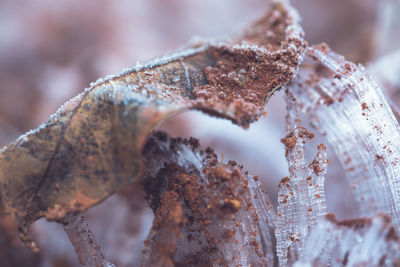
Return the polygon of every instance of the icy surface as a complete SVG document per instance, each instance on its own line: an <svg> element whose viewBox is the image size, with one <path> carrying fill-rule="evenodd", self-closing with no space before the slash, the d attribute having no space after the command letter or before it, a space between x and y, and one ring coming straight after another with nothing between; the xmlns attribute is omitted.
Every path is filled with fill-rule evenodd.
<svg viewBox="0 0 400 267"><path fill-rule="evenodd" d="M286 156L289 166L289 177L283 178L279 184L278 201L277 224L275 232L277 240L277 255L282 266L293 263L302 253L303 248L305 244L305 239L309 232L319 221L326 213L326 205L324 191L324 176L326 172L328 164L325 145L318 145L318 152L313 162L309 163L304 159L304 145L313 138L313 134L309 132L300 125L300 121L297 114L297 109L293 97L289 91L287 91L287 130L288 134L282 140L286 148Z"/></svg>
<svg viewBox="0 0 400 267"><path fill-rule="evenodd" d="M324 46L312 49L308 52L314 60L314 64L318 63L319 75L314 74L304 66L300 74L300 78L291 89L304 111L311 115L314 124L332 145L333 148L346 172L355 198L359 206L360 216L373 216L380 212L384 212L391 215L395 227L399 230L400 186L399 182L400 172L400 142L399 125L392 112L380 89L361 65L357 66L344 60L344 58L330 51Z"/></svg>
<svg viewBox="0 0 400 267"><path fill-rule="evenodd" d="M299 261L294 265L295 267L306 266L399 266L400 262L400 247L398 241L398 237L392 225L388 216L381 214L369 219L359 219L343 221L337 221L333 215L329 213L311 232L306 241L303 254Z"/></svg>

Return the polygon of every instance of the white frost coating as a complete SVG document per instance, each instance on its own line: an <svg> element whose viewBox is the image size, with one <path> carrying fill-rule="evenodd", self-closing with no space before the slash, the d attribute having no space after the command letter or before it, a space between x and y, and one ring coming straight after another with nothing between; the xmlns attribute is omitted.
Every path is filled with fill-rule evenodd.
<svg viewBox="0 0 400 267"><path fill-rule="evenodd" d="M109 81L110 86L106 85L99 86L97 89L91 92L101 99L103 98L109 100L115 101L115 104L123 103L124 114L127 115L132 107L135 108L139 103L143 106L150 106L153 104L158 105L157 110L161 112L167 112L175 109L181 104L177 103L172 104L167 100L173 93L168 88L164 90L160 90L158 86L154 86L151 84L144 84L142 90L137 90L139 89L138 85L133 84L122 81L114 80Z"/></svg>
<svg viewBox="0 0 400 267"><path fill-rule="evenodd" d="M193 151L189 149L186 145L179 143L177 147L177 153L168 153L168 155L161 153L157 153L153 152L152 154L153 156L149 162L148 170L151 175L155 175L159 169L163 167L166 162L177 162L183 167L187 170L197 172L202 169L203 164L202 162L202 158L198 151ZM171 144L171 139L169 138L161 141L156 138L151 139L157 143L158 148L162 151L169 151Z"/></svg>
<svg viewBox="0 0 400 267"><path fill-rule="evenodd" d="M311 115L313 122L322 134L326 135L346 172L355 198L360 207L361 216L373 216L378 212L383 212L391 215L393 222L398 230L400 226L400 180L400 140L399 125L392 112L380 89L366 72L361 65L357 67L331 51L326 54L319 50L311 50L312 56L330 71L332 72L332 77L321 77L314 85L310 86L310 82L304 81L307 72L303 70L299 82L291 88L305 111ZM304 91L304 87L312 88Z"/></svg>
<svg viewBox="0 0 400 267"><path fill-rule="evenodd" d="M0 153L3 153L7 150L7 146L3 146L0 150Z"/></svg>
<svg viewBox="0 0 400 267"><path fill-rule="evenodd" d="M68 121L73 115L73 110L78 104L79 106L80 101L84 96L86 94L90 91L86 88L85 90L76 96L66 102L59 107L55 113L51 114L48 120L40 124L37 128L29 130L29 131L19 136L15 143L18 146L29 140L29 135L34 135L38 133L47 127L53 122L59 121L63 113L70 112L69 117L65 120ZM4 147L0 149L0 153L2 153L6 151L8 146L4 146Z"/></svg>
<svg viewBox="0 0 400 267"><path fill-rule="evenodd" d="M192 86L191 87L190 75L189 71L186 65L183 60L180 60L180 62L184 71L186 82L186 86L189 91L190 91Z"/></svg>
<svg viewBox="0 0 400 267"><path fill-rule="evenodd" d="M90 84L91 88L95 87L103 83L136 71L141 71L145 69L151 69L171 62L177 60L187 57L206 50L209 46L209 44L203 44L201 47L188 49L183 51L179 51L171 55L168 55L154 60L143 65L138 62L135 67L131 68L127 68L116 74L106 76L105 78L101 78L94 82Z"/></svg>
<svg viewBox="0 0 400 267"><path fill-rule="evenodd" d="M305 243L305 239L311 229L313 229L320 220L326 213L326 205L324 193L324 176L326 172L328 163L325 148L323 145L318 146L318 152L313 162L308 164L304 157L304 145L313 137L300 124L297 113L297 109L295 105L295 100L289 91L287 91L286 103L288 112L287 117L287 128L288 134L283 140L286 147L286 156L289 166L289 177L283 178L279 185L278 202L277 223L275 232L277 241L277 255L282 266L294 263L302 253Z"/></svg>
<svg viewBox="0 0 400 267"><path fill-rule="evenodd" d="M252 203L259 218L258 225L259 223L260 235L261 242L265 248L263 252L267 262L271 264L275 262L275 249L274 245L275 239L274 232L275 228L276 216L275 212L268 197L263 190L259 182L255 180L253 176L249 176L248 183L249 192L251 197Z"/></svg>
<svg viewBox="0 0 400 267"><path fill-rule="evenodd" d="M306 243L302 257L294 265L295 267L306 266L398 266L400 258L399 253L400 247L398 241L398 236L394 233L392 224L386 215L379 215L371 219L361 219L339 222L331 216L323 219L311 232L307 238Z"/></svg>
<svg viewBox="0 0 400 267"><path fill-rule="evenodd" d="M126 75L130 73L154 68L177 60L180 60L184 69L186 81L189 88L191 87L189 72L186 66L182 60L184 58L206 50L211 46L222 47L228 44L225 42L217 42L211 39L199 38L192 42L196 47L177 52L171 55L167 55L144 64L137 62L135 67L124 69L118 73L101 78L94 82L90 83L90 88L87 88L81 93L65 103L53 114L51 115L49 120L43 123L37 128L26 133L17 139L21 144L26 141L28 136L37 133L46 127L52 120L56 120L62 112L71 111L79 102L83 97L94 89L98 90L104 82L111 82L116 78ZM290 5L290 1L284 0L278 0L274 3L281 3L287 8L293 23L287 27L285 31L286 35L286 41L303 38L304 32L299 23L301 19L297 11ZM135 94L137 102L145 103L151 100L157 100L170 95L169 88L147 88L153 86L144 82L139 73L138 74L139 82L144 84L145 89L151 90L142 90L142 94L137 93ZM270 51L263 47L243 41L241 44L232 45L233 50L250 49L259 56L267 54L279 54L291 50L296 52L299 48L292 43L286 48L279 49L275 51ZM232 105L230 110L228 110L227 115L234 117L234 105ZM304 60L301 52L298 56L300 61ZM284 64L278 63L276 64L281 67L287 67ZM0 152L4 152L7 147L2 147ZM124 84L124 86L135 86L128 84ZM152 95L147 92L156 92ZM151 99L156 94L158 97ZM115 99L115 95L109 99ZM133 90L135 92L140 86ZM114 83L113 88L117 87ZM168 89L166 90L158 90L160 89ZM164 101L160 101L164 104ZM169 109L168 107L163 109Z"/></svg>
<svg viewBox="0 0 400 267"><path fill-rule="evenodd" d="M247 41L243 40L240 44L236 44L232 45L232 49L235 50L241 50L248 49L252 51L257 55L261 55L270 53L272 52L268 50L264 47L261 47L257 45L248 43ZM218 46L222 47L227 45L226 44L221 44Z"/></svg>

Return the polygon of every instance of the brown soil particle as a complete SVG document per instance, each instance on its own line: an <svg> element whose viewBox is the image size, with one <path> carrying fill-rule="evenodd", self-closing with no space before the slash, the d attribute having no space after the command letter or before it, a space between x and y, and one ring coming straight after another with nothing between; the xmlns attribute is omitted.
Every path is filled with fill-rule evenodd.
<svg viewBox="0 0 400 267"><path fill-rule="evenodd" d="M314 133L310 132L305 128L301 126L298 127L299 131L299 137L304 138L302 139L312 140L314 137Z"/></svg>
<svg viewBox="0 0 400 267"><path fill-rule="evenodd" d="M153 227L154 235L151 236L151 240L147 240L147 245L151 245L151 254L149 263L153 266L175 266L170 257L171 254L175 253L178 241L181 237L180 228L186 221L186 217L184 216L182 207L178 200L178 194L174 192L170 191L163 194L160 199L160 205L155 212L155 218L153 222Z"/></svg>
<svg viewBox="0 0 400 267"><path fill-rule="evenodd" d="M257 234L251 237L242 237L258 230L258 226L246 234L238 223L244 218L253 220L252 224L258 223L258 220L248 184L249 177L236 162L231 161L227 164L218 163L217 155L210 149L201 152L197 141L177 138L167 138L165 134L157 132L151 136L143 152L144 161L148 169L148 175L142 179L141 183L146 193L146 197L155 214L155 220L149 237L146 242L145 257L152 257L156 255L165 265L172 263L178 266L183 266L189 263L193 266L209 266L209 261L222 266L226 263L227 259L233 260L241 252L230 251L231 255L226 255L225 245L231 243L244 245L261 255L258 260L265 263L264 253Z"/></svg>
<svg viewBox="0 0 400 267"><path fill-rule="evenodd" d="M289 132L291 133L288 133L285 137L281 139L281 142L285 145L286 149L290 149L294 147L298 139L299 138L295 137L293 132Z"/></svg>

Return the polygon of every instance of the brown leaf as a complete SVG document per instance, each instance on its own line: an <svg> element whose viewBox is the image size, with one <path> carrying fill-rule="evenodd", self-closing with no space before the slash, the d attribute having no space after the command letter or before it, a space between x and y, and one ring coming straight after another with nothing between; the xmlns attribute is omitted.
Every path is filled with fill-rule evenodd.
<svg viewBox="0 0 400 267"><path fill-rule="evenodd" d="M171 57L161 59L147 65L128 70L120 74L99 80L88 89L65 104L40 127L22 136L17 141L0 150L0 178L2 199L8 210L13 214L20 225L22 233L26 233L27 227L33 222L43 216L50 220L58 220L70 212L84 210L106 198L124 185L130 183L144 173L141 152L147 138L154 126L166 118L187 109L198 109L219 117L226 118L241 126L246 127L264 112L265 103L275 90L285 85L294 77L306 46L301 28L297 24L296 13L280 2L273 5L265 16L234 42L216 44L212 43L200 44L194 48L179 53ZM27 242L26 235L21 235Z"/></svg>

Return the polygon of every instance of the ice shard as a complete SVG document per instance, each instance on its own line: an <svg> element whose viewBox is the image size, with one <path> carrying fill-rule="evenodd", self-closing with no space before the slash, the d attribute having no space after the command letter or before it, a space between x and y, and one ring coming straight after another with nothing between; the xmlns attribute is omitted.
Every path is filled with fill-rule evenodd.
<svg viewBox="0 0 400 267"><path fill-rule="evenodd" d="M297 81L293 83L291 89L301 107L312 118L312 122L316 127L326 138L339 158L349 180L355 199L359 206L360 216L373 216L382 211L390 215L396 228L399 229L400 223L399 211L400 207L400 140L399 125L392 111L381 90L367 73L362 65L356 65L347 61L341 56L333 52L325 45L319 45L308 50L309 61L304 64Z"/></svg>
<svg viewBox="0 0 400 267"><path fill-rule="evenodd" d="M326 213L326 205L324 191L324 176L326 172L328 163L326 152L326 147L322 144L319 145L317 154L314 160L309 164L304 157L304 145L315 136L303 127L297 113L297 108L295 100L290 91L286 91L286 97L287 109L288 111L286 121L288 134L282 140L286 149L286 156L289 166L289 177L283 178L279 184L277 222L276 230L275 230L277 241L277 255L282 266L294 263L302 253L303 248L305 244L305 239L308 234Z"/></svg>
<svg viewBox="0 0 400 267"><path fill-rule="evenodd" d="M400 251L399 238L389 216L383 214L379 214L372 218L367 218L338 221L333 214L328 214L309 235L306 241L303 254L299 261L294 264L295 267L308 266L400 266Z"/></svg>

